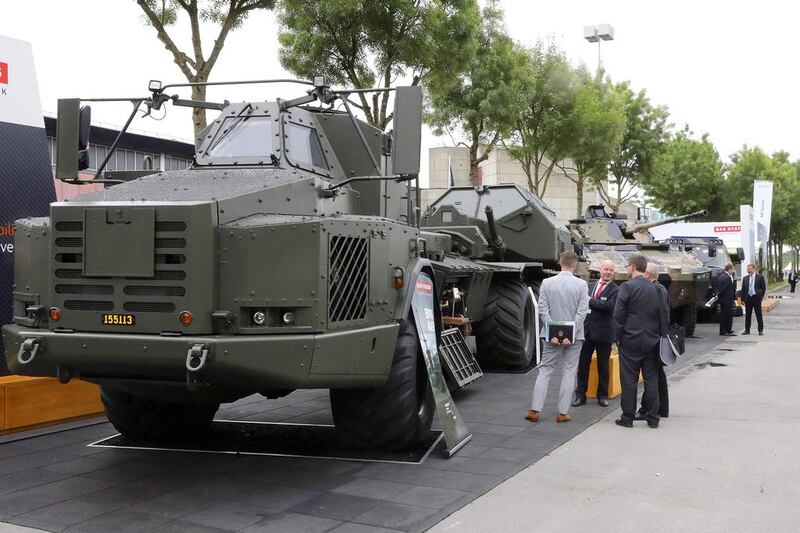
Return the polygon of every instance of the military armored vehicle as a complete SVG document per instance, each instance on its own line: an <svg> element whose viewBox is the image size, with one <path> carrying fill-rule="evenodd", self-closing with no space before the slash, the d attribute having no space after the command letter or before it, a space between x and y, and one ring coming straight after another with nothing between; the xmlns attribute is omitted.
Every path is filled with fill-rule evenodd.
<svg viewBox="0 0 800 533"><path fill-rule="evenodd" d="M670 322L684 326L687 336L693 335L697 318L697 302L703 299L710 285L710 270L690 253L670 248L669 244L656 243L647 230L654 226L706 215L706 210L645 224L628 225L625 215L609 214L603 205L593 205L588 207L583 218L571 220L569 225L574 241L582 250L586 263L580 274L586 279L598 278L600 263L606 259L615 263L615 282L620 283L629 279L625 269L628 257L634 254L642 254L659 266L659 280L667 289L670 297L671 311Z"/></svg>
<svg viewBox="0 0 800 533"><path fill-rule="evenodd" d="M71 183L107 183L107 189L51 205L50 216L17 221L13 324L3 327L3 341L13 373L34 376L56 376L62 383L76 377L98 383L109 420L125 437L153 441L194 434L208 427L220 405L257 392L274 399L299 388L329 388L336 430L353 446L400 450L428 437L433 413L432 393L410 304L415 290L431 291L431 284L418 277L429 275L439 304L429 317L440 334L445 324L476 328L484 360L512 366L528 366L535 353L537 316L529 285L546 275L543 263L505 260L498 244L474 233L420 231L411 181L418 181L422 96L418 86L395 90L394 130L389 135L355 118L347 101L356 90L333 90L322 77L313 79L306 93L292 99L229 104L185 100L166 91L188 87L151 82L149 96L123 99L134 105L128 124L141 109L148 114L169 104L220 110L220 114L197 139L195 162L188 170L104 174L101 163L93 180L81 180L78 170L85 167L89 110L77 99L59 101L57 177ZM535 214L522 209L500 227L524 228ZM468 245L468 255L452 253ZM463 366L450 370L463 378ZM564 239L550 243L560 249Z"/></svg>
<svg viewBox="0 0 800 533"><path fill-rule="evenodd" d="M722 239L715 237L672 237L661 241L670 245L670 249L688 252L695 256L700 262L710 270L711 284L704 296L697 301L698 318L717 321L719 308L716 296L715 281L722 273L726 264L733 264L737 271L741 272L741 264L744 258L744 252L743 248L737 248L735 253L730 254ZM741 314L741 309L737 308L737 312Z"/></svg>

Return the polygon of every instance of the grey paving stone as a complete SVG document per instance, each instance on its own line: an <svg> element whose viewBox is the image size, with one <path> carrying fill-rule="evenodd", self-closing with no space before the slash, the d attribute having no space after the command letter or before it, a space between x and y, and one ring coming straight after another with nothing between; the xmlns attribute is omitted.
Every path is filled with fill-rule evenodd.
<svg viewBox="0 0 800 533"><path fill-rule="evenodd" d="M154 465L137 461L129 461L124 463L109 467L100 469L85 473L84 476L89 478L113 481L121 483L135 480L143 478L165 471L165 467L161 465Z"/></svg>
<svg viewBox="0 0 800 533"><path fill-rule="evenodd" d="M508 461L519 463L528 466L538 454L539 458L543 455L536 452L532 452L528 450L524 450L508 448L492 447L491 446L477 456L484 459Z"/></svg>
<svg viewBox="0 0 800 533"><path fill-rule="evenodd" d="M20 491L5 495L0 497L0 517L12 517L18 515L23 514L32 510L47 506L63 501L65 498L49 496L32 495L27 491Z"/></svg>
<svg viewBox="0 0 800 533"><path fill-rule="evenodd" d="M390 529L353 523L346 523L332 530L331 533L395 533L401 531L401 530Z"/></svg>
<svg viewBox="0 0 800 533"><path fill-rule="evenodd" d="M381 502L380 500L330 492L319 495L314 498L292 508L288 511L304 514L308 514L337 520L348 521L378 506Z"/></svg>
<svg viewBox="0 0 800 533"><path fill-rule="evenodd" d="M78 524L74 528L84 533L132 533L146 531L160 531L163 524L169 521L165 518L122 509L89 519ZM73 527L68 530L72 532Z"/></svg>
<svg viewBox="0 0 800 533"><path fill-rule="evenodd" d="M58 533L66 530L69 526L40 521L21 517L16 517L8 520L10 522L22 526L33 528L38 531L48 531Z"/></svg>
<svg viewBox="0 0 800 533"><path fill-rule="evenodd" d="M76 476L25 490L35 497L44 496L52 496L63 500L80 497L82 495L107 488L116 484L114 481L92 479L81 476Z"/></svg>
<svg viewBox="0 0 800 533"><path fill-rule="evenodd" d="M265 484L264 486L260 487L247 497L238 501L242 503L250 504L264 509L285 510L318 496L321 492L282 486Z"/></svg>
<svg viewBox="0 0 800 533"><path fill-rule="evenodd" d="M140 513L148 514L166 518L178 519L190 514L198 512L219 501L221 494L217 493L216 498L212 495L198 491L194 491L186 489L167 493L141 502L135 505L128 507L128 510Z"/></svg>
<svg viewBox="0 0 800 533"><path fill-rule="evenodd" d="M470 430L475 434L503 435L508 436L513 436L528 428L521 424L510 425L486 423L471 425Z"/></svg>
<svg viewBox="0 0 800 533"><path fill-rule="evenodd" d="M394 503L384 503L379 506L355 518L353 522L382 527L397 529L406 529L410 528L424 520L431 515L437 512L435 509Z"/></svg>
<svg viewBox="0 0 800 533"><path fill-rule="evenodd" d="M281 513L278 511L266 509L251 504L234 501L229 501L208 507L202 511L185 516L180 521L222 529L239 530L261 521L266 517Z"/></svg>
<svg viewBox="0 0 800 533"><path fill-rule="evenodd" d="M131 458L124 458L109 456L86 456L51 464L41 467L43 470L63 473L71 475L79 475L119 465L125 463L130 462Z"/></svg>
<svg viewBox="0 0 800 533"><path fill-rule="evenodd" d="M504 479L495 476L429 469L415 469L402 465L394 465L378 464L357 473L356 476L376 479L380 479L424 486L462 490L470 492L481 493ZM405 466L405 470L401 468L392 467Z"/></svg>
<svg viewBox="0 0 800 533"><path fill-rule="evenodd" d="M179 520L175 520L158 526L157 533L225 533L231 531L230 529L223 529L191 523Z"/></svg>
<svg viewBox="0 0 800 533"><path fill-rule="evenodd" d="M245 533L259 533L266 532L270 533L281 532L304 533L316 533L329 531L341 525L340 521L332 520L327 518L291 513L283 513L273 517L269 517L262 521L246 528L242 530Z"/></svg>
<svg viewBox="0 0 800 533"><path fill-rule="evenodd" d="M51 472L38 469L29 469L0 477L0 495L8 494L13 492L30 488L67 478L70 475L56 472Z"/></svg>
<svg viewBox="0 0 800 533"><path fill-rule="evenodd" d="M362 478L350 482L334 489L332 491L346 494L383 500L392 500L394 497L407 491L413 487L412 485L374 479Z"/></svg>
<svg viewBox="0 0 800 533"><path fill-rule="evenodd" d="M428 507L438 509L442 509L464 497L471 495L465 491L428 487L415 487L394 498L394 502L408 505Z"/></svg>
<svg viewBox="0 0 800 533"><path fill-rule="evenodd" d="M34 510L21 515L15 518L37 521L45 523L68 526L77 524L85 521L97 516L108 513L119 507L111 505L70 500Z"/></svg>

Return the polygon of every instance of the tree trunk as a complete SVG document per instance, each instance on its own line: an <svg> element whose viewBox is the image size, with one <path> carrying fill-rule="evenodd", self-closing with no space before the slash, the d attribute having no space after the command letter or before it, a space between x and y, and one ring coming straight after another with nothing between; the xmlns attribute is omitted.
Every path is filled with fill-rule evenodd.
<svg viewBox="0 0 800 533"><path fill-rule="evenodd" d="M584 193L583 188L583 184L586 178L579 174L576 183L576 191L577 207L577 211L576 218L580 218L583 214L583 208L582 210Z"/></svg>
<svg viewBox="0 0 800 533"><path fill-rule="evenodd" d="M192 113L192 117L194 129L194 135L196 141L199 138L202 132L207 126L205 109L195 108ZM192 100L202 101L206 101L206 86L192 86ZM192 82L202 82L207 81L204 79L195 78Z"/></svg>
<svg viewBox="0 0 800 533"><path fill-rule="evenodd" d="M469 148L469 176L470 182L472 186L477 186L477 181L478 155L477 153L479 148L477 144L472 144Z"/></svg>

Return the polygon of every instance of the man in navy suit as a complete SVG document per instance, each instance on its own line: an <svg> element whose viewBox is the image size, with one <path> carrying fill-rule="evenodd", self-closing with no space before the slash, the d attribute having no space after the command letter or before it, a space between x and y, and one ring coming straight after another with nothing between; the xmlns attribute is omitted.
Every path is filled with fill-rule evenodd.
<svg viewBox="0 0 800 533"><path fill-rule="evenodd" d="M734 277L734 266L729 263L724 266L724 272L719 275L716 281L716 287L720 309L719 334L725 336L732 336L737 335L732 331L733 313L733 308L735 303L736 291Z"/></svg>
<svg viewBox="0 0 800 533"><path fill-rule="evenodd" d="M577 385L572 406L578 406L586 404L586 399L592 355L596 350L597 356L598 383L596 396L599 404L604 407L608 406L609 361L613 339L613 312L619 287L613 282L615 267L613 261L605 260L600 265L600 280L589 282L588 287L590 313L584 321L584 329L585 339L581 350L577 378Z"/></svg>
<svg viewBox="0 0 800 533"><path fill-rule="evenodd" d="M759 335L763 335L763 319L761 306L762 300L766 292L766 283L763 276L757 273L754 264L747 264L747 271L748 275L743 278L740 294L742 300L745 304L746 312L745 329L743 334L750 334L750 330L753 310L755 312Z"/></svg>

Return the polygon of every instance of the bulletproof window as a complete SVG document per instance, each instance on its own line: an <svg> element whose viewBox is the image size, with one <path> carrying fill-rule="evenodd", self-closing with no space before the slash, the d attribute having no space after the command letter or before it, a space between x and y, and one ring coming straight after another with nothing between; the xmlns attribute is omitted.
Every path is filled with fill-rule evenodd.
<svg viewBox="0 0 800 533"><path fill-rule="evenodd" d="M305 164L324 169L329 169L318 135L315 129L293 123L289 123L287 129L287 140L288 158L295 164Z"/></svg>
<svg viewBox="0 0 800 533"><path fill-rule="evenodd" d="M272 144L273 134L271 117L263 115L256 116L227 117L207 150L205 155L209 157L267 157L273 153Z"/></svg>

